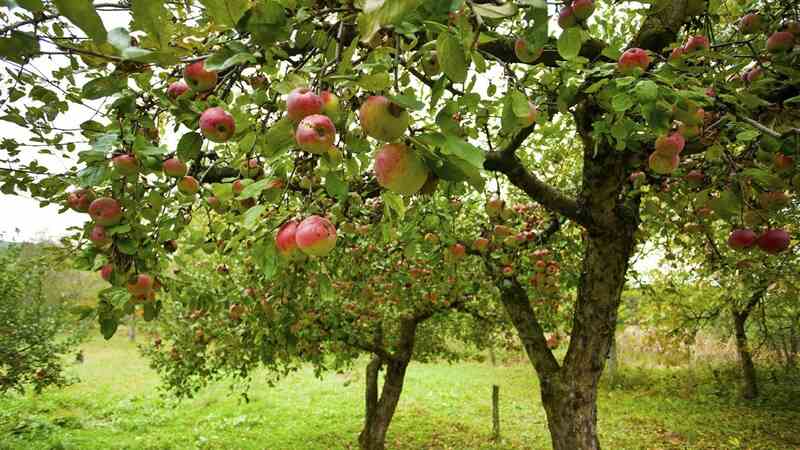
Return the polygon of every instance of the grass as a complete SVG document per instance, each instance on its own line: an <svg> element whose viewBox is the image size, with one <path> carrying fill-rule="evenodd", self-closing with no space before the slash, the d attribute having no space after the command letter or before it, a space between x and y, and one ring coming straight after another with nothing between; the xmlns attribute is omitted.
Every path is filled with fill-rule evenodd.
<svg viewBox="0 0 800 450"><path fill-rule="evenodd" d="M274 388L257 379L246 402L226 384L218 384L200 393L196 399L178 402L159 394L157 376L120 332L111 342L93 341L84 345L85 363L71 369L82 381L70 387L41 394L0 398L0 449L298 449L352 449L362 421L363 377L361 368L350 374L331 374L319 381L309 369L294 374ZM628 369L621 371L612 390L605 383L599 398L599 431L605 449L800 449L800 389L797 382L765 383L765 399L751 404L737 400L726 371L719 382L702 371ZM410 367L400 405L389 432L388 448L396 449L550 449L546 423L532 369L524 363L492 367L486 363L436 364L415 364ZM501 385L502 441L491 442L491 384Z"/></svg>

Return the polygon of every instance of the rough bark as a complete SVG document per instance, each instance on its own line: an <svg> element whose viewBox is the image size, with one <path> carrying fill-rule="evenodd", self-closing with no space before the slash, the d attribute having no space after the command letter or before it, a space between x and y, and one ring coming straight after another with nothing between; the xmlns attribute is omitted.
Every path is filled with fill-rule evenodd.
<svg viewBox="0 0 800 450"><path fill-rule="evenodd" d="M377 400L377 376L378 370L373 364L377 359L373 359L367 370L368 377L367 384L373 386L367 388L367 410L365 424L358 441L362 450L383 450L385 446L386 433L397 407L402 390L406 371L409 361L399 360L389 361L386 365L386 372L380 398ZM374 374L374 379L370 379Z"/></svg>
<svg viewBox="0 0 800 450"><path fill-rule="evenodd" d="M736 344L737 351L742 372L742 379L741 394L744 399L753 399L759 396L759 392L756 372L746 333L746 323L753 309L763 297L766 289L760 289L754 293L745 307L740 311L735 308L732 309Z"/></svg>

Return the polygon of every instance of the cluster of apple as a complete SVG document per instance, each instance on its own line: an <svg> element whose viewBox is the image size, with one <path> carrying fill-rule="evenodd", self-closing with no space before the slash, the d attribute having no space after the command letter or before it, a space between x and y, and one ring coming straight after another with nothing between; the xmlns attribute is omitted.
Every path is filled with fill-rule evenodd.
<svg viewBox="0 0 800 450"><path fill-rule="evenodd" d="M299 222L295 220L290 220L281 225L275 236L275 244L280 255L290 260L298 260L308 256L325 257L335 248L337 237L337 231L335 227L327 218L316 215L312 215Z"/></svg>
<svg viewBox="0 0 800 450"><path fill-rule="evenodd" d="M728 245L735 250L745 250L756 246L763 251L770 254L776 254L788 249L790 242L790 237L789 233L782 229L778 228L766 230L759 235L749 228L734 229L729 236L728 241Z"/></svg>
<svg viewBox="0 0 800 450"><path fill-rule="evenodd" d="M558 276L560 269L558 262L550 258L550 251L546 249L538 249L532 253L533 264L535 273L529 279L531 286L543 293L553 293L558 291Z"/></svg>
<svg viewBox="0 0 800 450"><path fill-rule="evenodd" d="M177 81L170 84L167 90L167 95L174 100L188 92L204 94L215 88L218 82L218 75L216 71L206 69L204 61L200 60L187 65L183 73L183 80ZM202 134L212 142L221 143L227 142L235 132L235 121L232 115L220 107L209 107L200 115L199 126Z"/></svg>
<svg viewBox="0 0 800 450"><path fill-rule="evenodd" d="M655 149L648 159L649 166L652 171L659 174L670 174L677 168L680 162L680 154L683 150L685 146L685 138L680 132L673 132L672 133L658 137L655 144Z"/></svg>
<svg viewBox="0 0 800 450"><path fill-rule="evenodd" d="M339 98L329 91L323 91L319 96L308 88L302 87L295 89L288 94L286 101L287 117L297 125L295 132L295 139L299 148L313 154L322 155L334 151L334 142L337 132L332 118L336 119L339 114Z"/></svg>
<svg viewBox="0 0 800 450"><path fill-rule="evenodd" d="M559 11L558 22L559 26L564 29L574 27L578 25L589 18L595 10L595 6L593 0L573 0L569 5L564 7Z"/></svg>

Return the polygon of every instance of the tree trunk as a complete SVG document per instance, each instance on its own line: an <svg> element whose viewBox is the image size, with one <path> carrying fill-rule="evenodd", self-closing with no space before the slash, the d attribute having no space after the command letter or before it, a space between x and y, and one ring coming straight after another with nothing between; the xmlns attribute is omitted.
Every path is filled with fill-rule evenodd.
<svg viewBox="0 0 800 450"><path fill-rule="evenodd" d="M129 317L127 330L128 332L128 337L129 341L134 342L135 342L136 338L136 318L134 314Z"/></svg>
<svg viewBox="0 0 800 450"><path fill-rule="evenodd" d="M409 360L393 360L386 363L386 372L380 398L378 399L377 392L378 388L377 384L378 372L382 361L376 357L367 366L367 386L366 399L367 403L364 427L359 437L359 442L361 450L384 450L386 434L396 408L402 391L405 375Z"/></svg>
<svg viewBox="0 0 800 450"><path fill-rule="evenodd" d="M609 350L608 363L608 376L610 385L613 386L616 380L617 371L618 365L618 346L617 341L615 335L612 338L611 345Z"/></svg>
<svg viewBox="0 0 800 450"><path fill-rule="evenodd" d="M755 399L758 395L758 387L755 369L748 343L746 332L746 321L749 314L734 311L733 315L734 321L736 344L738 354L742 371L742 397L746 399Z"/></svg>

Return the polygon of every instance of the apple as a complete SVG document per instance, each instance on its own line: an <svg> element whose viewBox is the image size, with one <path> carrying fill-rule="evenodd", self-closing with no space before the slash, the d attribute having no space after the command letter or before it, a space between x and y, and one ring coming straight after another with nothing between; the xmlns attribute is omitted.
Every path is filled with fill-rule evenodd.
<svg viewBox="0 0 800 450"><path fill-rule="evenodd" d="M295 133L295 139L298 145L303 150L315 154L325 154L333 145L336 135L336 129L331 119L326 116L319 114L314 114L303 118L299 124Z"/></svg>
<svg viewBox="0 0 800 450"><path fill-rule="evenodd" d="M240 321L245 312L245 309L243 305L236 303L231 305L230 305L228 313L229 317L232 321Z"/></svg>
<svg viewBox="0 0 800 450"><path fill-rule="evenodd" d="M705 179L704 173L700 170L695 169L690 171L684 178L687 182L693 185L697 186L702 185Z"/></svg>
<svg viewBox="0 0 800 450"><path fill-rule="evenodd" d="M795 35L788 31L779 31L772 34L767 40L766 49L771 53L778 53L790 51L793 48L794 44Z"/></svg>
<svg viewBox="0 0 800 450"><path fill-rule="evenodd" d="M163 172L169 177L180 178L186 176L188 169L187 165L182 161L176 157L172 157L174 158L167 159L162 165Z"/></svg>
<svg viewBox="0 0 800 450"><path fill-rule="evenodd" d="M680 159L677 154L671 155L662 153L655 151L650 156L648 162L650 168L653 172L664 175L670 174L680 165Z"/></svg>
<svg viewBox="0 0 800 450"><path fill-rule="evenodd" d="M178 244L176 240L172 239L163 242L163 247L168 253L172 253L176 252L178 248Z"/></svg>
<svg viewBox="0 0 800 450"><path fill-rule="evenodd" d="M632 48L625 51L619 58L617 67L620 72L625 75L631 75L637 73L646 71L650 64L650 58L646 51L640 48Z"/></svg>
<svg viewBox="0 0 800 450"><path fill-rule="evenodd" d="M191 89L189 87L184 80L179 80L181 81L174 82L169 85L167 89L167 96L173 100L179 97Z"/></svg>
<svg viewBox="0 0 800 450"><path fill-rule="evenodd" d="M534 124L538 116L538 108L534 103L529 101L528 104L529 108L527 116L520 118L518 118L520 126L524 128L530 126Z"/></svg>
<svg viewBox="0 0 800 450"><path fill-rule="evenodd" d="M258 160L256 159L249 159L242 162L239 168L239 172L242 177L245 178L255 179L259 177L263 174L263 170Z"/></svg>
<svg viewBox="0 0 800 450"><path fill-rule="evenodd" d="M663 135L657 138L655 145L655 152L665 156L679 155L683 151L685 144L685 138L679 133L671 133L671 134L664 136Z"/></svg>
<svg viewBox="0 0 800 450"><path fill-rule="evenodd" d="M790 241L790 236L784 229L769 229L758 237L756 244L761 250L771 254L776 254L788 248Z"/></svg>
<svg viewBox="0 0 800 450"><path fill-rule="evenodd" d="M729 247L735 250L743 250L752 247L756 243L757 237L756 233L749 229L736 229L731 232L727 242Z"/></svg>
<svg viewBox="0 0 800 450"><path fill-rule="evenodd" d="M418 192L428 180L429 170L420 157L403 143L396 144L385 144L375 153L373 169L379 184L383 187L399 194L413 194Z"/></svg>
<svg viewBox="0 0 800 450"><path fill-rule="evenodd" d="M513 276L514 272L514 268L510 265L505 265L501 270L502 275L505 277L509 277Z"/></svg>
<svg viewBox="0 0 800 450"><path fill-rule="evenodd" d="M742 76L742 80L748 83L751 83L763 77L763 69L759 66L754 66L745 72Z"/></svg>
<svg viewBox="0 0 800 450"><path fill-rule="evenodd" d="M684 48L682 47L675 47L671 52L669 57L669 61L674 62L679 62L685 54L686 52Z"/></svg>
<svg viewBox="0 0 800 450"><path fill-rule="evenodd" d="M684 137L685 140L691 140L696 138L701 135L701 130L700 126L696 125L691 125L681 124L678 128L677 133Z"/></svg>
<svg viewBox="0 0 800 450"><path fill-rule="evenodd" d="M575 16L578 20L583 21L589 18L595 10L595 6L593 0L573 0L571 7L573 11Z"/></svg>
<svg viewBox="0 0 800 450"><path fill-rule="evenodd" d="M321 92L320 97L322 101L322 114L328 116L334 120L338 118L341 112L340 104L340 100L338 96L331 92L327 90Z"/></svg>
<svg viewBox="0 0 800 450"><path fill-rule="evenodd" d="M335 246L337 237L335 227L328 219L315 215L313 215L303 220L297 227L295 239L298 247L302 252L308 255L320 257L328 255L332 251Z"/></svg>
<svg viewBox="0 0 800 450"><path fill-rule="evenodd" d="M141 273L132 277L128 280L127 287L128 292L135 297L139 298L148 296L154 288L154 280L149 274Z"/></svg>
<svg viewBox="0 0 800 450"><path fill-rule="evenodd" d="M690 125L702 125L705 118L705 113L703 109L698 107L696 103L690 100L680 99L672 108L672 112L675 120L681 121L683 124Z"/></svg>
<svg viewBox="0 0 800 450"><path fill-rule="evenodd" d="M449 251L452 257L457 260L463 258L466 254L466 249L464 245L460 243L456 243L449 247Z"/></svg>
<svg viewBox="0 0 800 450"><path fill-rule="evenodd" d="M520 62L525 63L532 63L538 59L543 53L543 48L533 48L529 45L525 39L521 38L517 38L515 42L514 51L517 58Z"/></svg>
<svg viewBox="0 0 800 450"><path fill-rule="evenodd" d="M88 211L90 204L96 199L95 193L91 189L82 189L78 189L69 193L67 197L67 206L75 211L84 213Z"/></svg>
<svg viewBox="0 0 800 450"><path fill-rule="evenodd" d="M514 234L514 230L511 228L507 226L503 225L495 225L494 228L494 236L498 238L502 238L507 237L513 234Z"/></svg>
<svg viewBox="0 0 800 450"><path fill-rule="evenodd" d="M438 57L436 51L431 51L422 58L421 65L422 69L426 76L432 78L438 76L441 72L441 68Z"/></svg>
<svg viewBox="0 0 800 450"><path fill-rule="evenodd" d="M116 171L121 175L125 176L129 176L136 175L139 170L139 163L137 159L134 155L126 154L121 154L123 155L118 155L112 158L112 163Z"/></svg>
<svg viewBox="0 0 800 450"><path fill-rule="evenodd" d="M473 248L477 251L482 253L489 249L488 248L490 243L491 242L487 239L482 237L475 239L473 243Z"/></svg>
<svg viewBox="0 0 800 450"><path fill-rule="evenodd" d="M800 37L800 22L796 21L788 21L783 23L781 27L781 31L786 31L792 33L796 38Z"/></svg>
<svg viewBox="0 0 800 450"><path fill-rule="evenodd" d="M794 166L794 161L793 157L786 155L782 153L777 153L774 158L774 166L777 171L781 172L791 170Z"/></svg>
<svg viewBox="0 0 800 450"><path fill-rule="evenodd" d="M225 212L225 208L224 206L218 197L214 196L209 196L206 200L208 204L212 209L218 213L223 213Z"/></svg>
<svg viewBox="0 0 800 450"><path fill-rule="evenodd" d="M322 113L324 105L322 98L306 87L301 87L295 89L289 93L286 100L287 114L290 119L296 123L308 116Z"/></svg>
<svg viewBox="0 0 800 450"><path fill-rule="evenodd" d="M762 26L762 19L760 15L756 13L751 13L744 15L741 20L739 25L739 29L742 34L753 34L757 33L761 30Z"/></svg>
<svg viewBox="0 0 800 450"><path fill-rule="evenodd" d="M790 198L785 192L777 191L771 192L764 192L759 195L759 202L762 207L766 209L779 209L786 206L790 202Z"/></svg>
<svg viewBox="0 0 800 450"><path fill-rule="evenodd" d="M295 259L301 255L296 242L296 233L299 222L295 220L290 220L281 225L276 234L275 239L275 244L279 254L284 257L291 259Z"/></svg>
<svg viewBox="0 0 800 450"><path fill-rule="evenodd" d="M427 242L428 242L432 244L436 244L439 242L439 238L437 234L429 232L424 235L423 239Z"/></svg>
<svg viewBox="0 0 800 450"><path fill-rule="evenodd" d="M628 179L630 183L632 183L634 188L637 189L641 188L645 184L646 180L646 174L641 171L637 171L630 174Z"/></svg>
<svg viewBox="0 0 800 450"><path fill-rule="evenodd" d="M232 115L220 107L213 107L207 109L201 114L199 124L203 135L212 142L221 143L228 141L233 135L235 131L235 121Z"/></svg>
<svg viewBox="0 0 800 450"><path fill-rule="evenodd" d="M710 48L710 44L707 38L703 35L699 35L690 37L684 47L685 51L689 53L702 50L707 50Z"/></svg>
<svg viewBox="0 0 800 450"><path fill-rule="evenodd" d="M558 24L561 28L565 29L573 27L577 25L577 18L573 9L571 6L566 6L559 11L558 20Z"/></svg>
<svg viewBox="0 0 800 450"><path fill-rule="evenodd" d="M487 215L491 218L498 218L501 214L505 208L505 201L496 196L489 199L486 203L485 208Z"/></svg>
<svg viewBox="0 0 800 450"><path fill-rule="evenodd" d="M252 179L236 179L232 184L231 188L234 195L238 195L242 193L245 188L254 182Z"/></svg>
<svg viewBox="0 0 800 450"><path fill-rule="evenodd" d="M212 89L217 85L218 75L216 71L209 71L205 69L204 61L197 61L187 66L184 71L184 80L193 91L204 92Z"/></svg>
<svg viewBox="0 0 800 450"><path fill-rule="evenodd" d="M114 266L111 264L105 264L100 268L99 273L102 279L106 281L110 281L113 272Z"/></svg>
<svg viewBox="0 0 800 450"><path fill-rule="evenodd" d="M402 137L410 122L410 115L403 107L383 96L370 96L361 106L359 110L359 118L362 128L367 135L376 139L389 142L394 141Z"/></svg>
<svg viewBox="0 0 800 450"><path fill-rule="evenodd" d="M106 227L118 224L122 218L122 207L118 201L109 197L101 197L93 201L88 208L88 212L91 218L98 224Z"/></svg>
<svg viewBox="0 0 800 450"><path fill-rule="evenodd" d="M197 193L200 189L199 183L194 177L190 176L185 176L178 181L177 186L178 190L182 193L188 195L192 195Z"/></svg>
<svg viewBox="0 0 800 450"><path fill-rule="evenodd" d="M89 239L96 247L101 248L111 244L112 238L108 235L104 226L97 224L92 229L89 236Z"/></svg>

